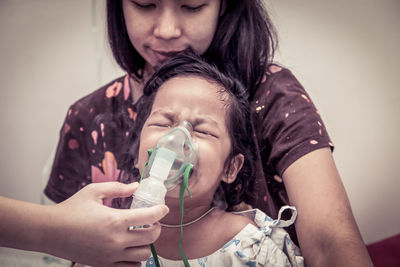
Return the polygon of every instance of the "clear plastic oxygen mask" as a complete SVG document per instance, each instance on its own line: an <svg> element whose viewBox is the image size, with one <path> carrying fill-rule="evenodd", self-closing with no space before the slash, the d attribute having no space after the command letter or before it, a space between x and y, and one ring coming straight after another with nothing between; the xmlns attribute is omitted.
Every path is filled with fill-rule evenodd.
<svg viewBox="0 0 400 267"><path fill-rule="evenodd" d="M160 138L155 148L148 154L151 154L143 175L143 179L133 197L131 208L147 207L159 204L164 204L166 192L172 189L182 182L184 172L193 167L196 160L196 148L193 143L191 138L192 126L188 121L182 121L178 126L173 129L167 134Z"/></svg>

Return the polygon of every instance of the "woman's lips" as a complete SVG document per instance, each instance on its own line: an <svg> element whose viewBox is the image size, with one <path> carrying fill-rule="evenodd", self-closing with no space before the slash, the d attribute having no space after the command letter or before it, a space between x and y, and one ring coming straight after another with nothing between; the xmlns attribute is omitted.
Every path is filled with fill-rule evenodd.
<svg viewBox="0 0 400 267"><path fill-rule="evenodd" d="M183 51L172 51L168 52L153 50L153 53L156 58L159 62L163 62L177 55Z"/></svg>

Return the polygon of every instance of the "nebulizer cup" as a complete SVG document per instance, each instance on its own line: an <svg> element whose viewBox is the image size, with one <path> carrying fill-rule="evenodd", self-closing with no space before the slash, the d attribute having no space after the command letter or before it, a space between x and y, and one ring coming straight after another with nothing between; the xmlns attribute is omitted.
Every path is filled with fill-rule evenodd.
<svg viewBox="0 0 400 267"><path fill-rule="evenodd" d="M135 208L148 207L159 204L164 204L167 191L172 189L182 182L183 175L186 169L194 166L196 159L196 148L192 141L191 134L193 130L192 125L186 121L182 121L179 125L161 138L160 138L151 154L148 162L145 168L142 181L133 196L131 208Z"/></svg>

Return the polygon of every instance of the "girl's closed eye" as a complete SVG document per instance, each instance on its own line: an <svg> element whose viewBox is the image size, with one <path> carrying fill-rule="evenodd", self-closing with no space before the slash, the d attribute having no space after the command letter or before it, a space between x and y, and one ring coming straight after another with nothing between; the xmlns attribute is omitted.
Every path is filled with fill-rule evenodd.
<svg viewBox="0 0 400 267"><path fill-rule="evenodd" d="M162 116L157 116L148 121L148 127L166 128L170 128L175 125L174 124L172 120L168 118L166 118Z"/></svg>
<svg viewBox="0 0 400 267"><path fill-rule="evenodd" d="M196 129L195 127L194 132L197 134L201 136L209 137L218 138L216 134L215 134L211 131L207 129L197 128Z"/></svg>
<svg viewBox="0 0 400 267"><path fill-rule="evenodd" d="M148 126L157 127L166 128L170 128L172 127L172 123L170 122L152 122L154 123L149 123Z"/></svg>

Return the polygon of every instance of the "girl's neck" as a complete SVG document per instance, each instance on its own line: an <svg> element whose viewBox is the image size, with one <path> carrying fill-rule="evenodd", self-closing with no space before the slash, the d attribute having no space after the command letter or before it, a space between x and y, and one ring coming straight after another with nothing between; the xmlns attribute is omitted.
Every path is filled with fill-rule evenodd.
<svg viewBox="0 0 400 267"><path fill-rule="evenodd" d="M184 224L192 222L196 220L205 214L211 209L211 205L203 205L205 206L189 207L185 207L184 211L183 222ZM171 225L176 225L180 224L181 220L181 215L180 211L179 206L171 206L167 204L170 207L170 211L160 222L164 224ZM208 216L209 214L205 215Z"/></svg>
<svg viewBox="0 0 400 267"><path fill-rule="evenodd" d="M182 243L186 256L193 259L201 256L205 256L210 254L221 247L221 243L209 250L210 246L213 246L215 242L210 240L212 236L209 229L215 229L220 227L215 222L220 220L220 219L226 212L219 210L214 210L194 223L183 228L183 238ZM179 240L181 233L180 227L176 228L162 227L161 235L155 243L156 249L160 256L172 260L181 260L181 256L179 250ZM200 241L206 236L208 240L212 243L207 245L198 242ZM175 222L179 223L177 219L179 218L179 213L176 217ZM220 228L217 232L223 232Z"/></svg>

